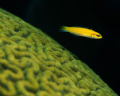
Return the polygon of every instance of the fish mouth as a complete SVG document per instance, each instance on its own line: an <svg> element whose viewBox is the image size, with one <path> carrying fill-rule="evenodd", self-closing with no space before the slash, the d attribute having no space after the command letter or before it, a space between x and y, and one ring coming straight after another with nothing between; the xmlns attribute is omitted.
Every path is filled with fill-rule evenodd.
<svg viewBox="0 0 120 96"><path fill-rule="evenodd" d="M102 39L102 37L96 37L98 38L94 38L97 39Z"/></svg>

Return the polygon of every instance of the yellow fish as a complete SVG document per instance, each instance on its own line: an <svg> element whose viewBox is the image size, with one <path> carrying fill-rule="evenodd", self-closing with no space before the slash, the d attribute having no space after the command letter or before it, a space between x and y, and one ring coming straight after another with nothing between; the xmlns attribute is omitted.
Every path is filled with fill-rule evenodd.
<svg viewBox="0 0 120 96"><path fill-rule="evenodd" d="M94 30L81 27L71 27L63 26L59 29L62 30L64 32L69 32L76 35L85 37L95 39L101 39L102 37L102 35L95 31Z"/></svg>

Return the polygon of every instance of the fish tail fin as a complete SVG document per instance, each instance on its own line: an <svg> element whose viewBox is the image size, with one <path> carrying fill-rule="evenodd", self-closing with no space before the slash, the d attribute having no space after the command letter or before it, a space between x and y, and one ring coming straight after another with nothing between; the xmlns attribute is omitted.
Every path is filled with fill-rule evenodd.
<svg viewBox="0 0 120 96"><path fill-rule="evenodd" d="M60 26L60 30L59 28L60 32L66 32L65 28L66 30L66 26Z"/></svg>

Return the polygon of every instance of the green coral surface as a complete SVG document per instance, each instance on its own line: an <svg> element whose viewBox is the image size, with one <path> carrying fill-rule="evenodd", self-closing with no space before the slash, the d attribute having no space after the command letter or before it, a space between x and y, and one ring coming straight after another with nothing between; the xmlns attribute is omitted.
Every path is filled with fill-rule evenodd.
<svg viewBox="0 0 120 96"><path fill-rule="evenodd" d="M63 47L55 41L40 30L32 26L21 19L2 9L0 9L0 96L118 96L108 85L101 80L99 76L94 73L85 63L81 62L78 58Z"/></svg>

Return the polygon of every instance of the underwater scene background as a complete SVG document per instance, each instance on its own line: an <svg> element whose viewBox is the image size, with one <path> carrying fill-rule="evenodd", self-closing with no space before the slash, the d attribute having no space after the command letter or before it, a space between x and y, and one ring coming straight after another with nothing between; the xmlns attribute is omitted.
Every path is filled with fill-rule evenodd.
<svg viewBox="0 0 120 96"><path fill-rule="evenodd" d="M120 86L120 79L119 74L120 76L120 69L119 71L120 65L119 57L120 53L120 34L119 21L120 1L118 0L110 0L112 1L106 0L75 0L0 0L0 7L4 9L21 18L27 22L38 28L39 28L44 32L50 36L63 46L74 54L81 60L84 62L99 75L102 79L104 81L118 94L120 95ZM60 26L64 26L62 25L69 26L80 26L84 27L91 28L102 34L103 38L100 40L91 39L83 37L77 37L72 35L68 33L60 32L59 31Z"/></svg>

